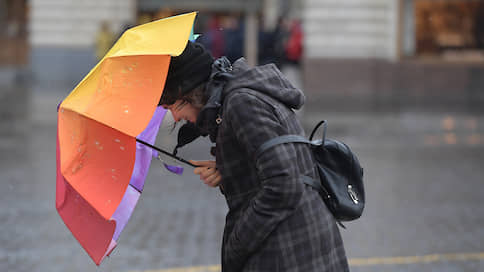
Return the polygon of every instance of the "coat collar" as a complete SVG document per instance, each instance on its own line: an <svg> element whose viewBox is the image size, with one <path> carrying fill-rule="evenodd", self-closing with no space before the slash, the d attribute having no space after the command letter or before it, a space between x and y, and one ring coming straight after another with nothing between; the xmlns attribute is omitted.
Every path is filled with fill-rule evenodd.
<svg viewBox="0 0 484 272"><path fill-rule="evenodd" d="M199 128L204 136L209 135L212 142L215 142L218 129L218 127L222 119L221 113L221 109L223 101L223 89L228 81L233 78L232 72L233 70L231 63L227 58L221 57L212 63L212 72L210 76L205 89L205 93L208 97L207 103L201 110L197 118L196 126Z"/></svg>

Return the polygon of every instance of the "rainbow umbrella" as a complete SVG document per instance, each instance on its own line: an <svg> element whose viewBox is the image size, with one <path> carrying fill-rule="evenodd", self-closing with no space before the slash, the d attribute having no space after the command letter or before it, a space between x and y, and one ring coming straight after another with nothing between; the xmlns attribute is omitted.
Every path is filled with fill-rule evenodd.
<svg viewBox="0 0 484 272"><path fill-rule="evenodd" d="M182 53L191 34L196 13L188 13L138 26L127 30L101 61L91 70L58 107L57 148L56 209L67 227L97 265L115 248L121 232L125 226L142 192L147 172L153 156L153 144L166 111L157 105L162 93L171 57Z"/></svg>

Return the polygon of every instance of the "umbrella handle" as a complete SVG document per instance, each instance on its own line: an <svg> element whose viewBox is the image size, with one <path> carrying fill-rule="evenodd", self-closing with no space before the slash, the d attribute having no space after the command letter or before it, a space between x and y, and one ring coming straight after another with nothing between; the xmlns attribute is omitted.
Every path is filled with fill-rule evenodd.
<svg viewBox="0 0 484 272"><path fill-rule="evenodd" d="M182 158L172 154L171 153L160 148L152 145L142 140L138 139L136 139L136 141L142 144L158 151L166 155L179 161L189 165L193 167L198 167L198 166L193 164L186 160Z"/></svg>

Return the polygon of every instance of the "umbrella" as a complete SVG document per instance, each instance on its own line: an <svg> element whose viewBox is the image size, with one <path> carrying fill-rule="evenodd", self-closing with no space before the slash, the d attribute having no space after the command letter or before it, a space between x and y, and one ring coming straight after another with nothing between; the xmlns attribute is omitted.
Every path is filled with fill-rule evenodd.
<svg viewBox="0 0 484 272"><path fill-rule="evenodd" d="M97 265L115 248L121 232L125 226L139 198L144 186L144 182L153 154L153 149L181 160L186 161L152 145L166 111L157 105L162 93L171 56L176 56L182 53L191 34L196 13L188 13L135 27L126 31L101 61L91 70L58 107L57 147L56 154L57 171L56 182L56 209L67 227Z"/></svg>

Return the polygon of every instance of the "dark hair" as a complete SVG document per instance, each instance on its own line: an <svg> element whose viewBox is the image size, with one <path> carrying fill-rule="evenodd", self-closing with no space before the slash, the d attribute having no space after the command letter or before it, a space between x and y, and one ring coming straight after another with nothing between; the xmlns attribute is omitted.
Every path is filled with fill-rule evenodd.
<svg viewBox="0 0 484 272"><path fill-rule="evenodd" d="M201 108L207 103L208 97L205 93L206 83L202 83L191 91L185 94L178 97L171 95L173 92L169 93L170 95L163 95L160 101L159 105L170 105L174 104L178 100L182 100L182 104L188 103L197 108ZM170 132L174 132L179 122L174 122Z"/></svg>
<svg viewBox="0 0 484 272"><path fill-rule="evenodd" d="M170 105L174 104L177 100L181 100L190 104L197 108L202 108L206 103L208 99L205 92L206 83L202 83L187 93L183 94L180 90L177 92L168 92L163 94L160 101L160 105Z"/></svg>

